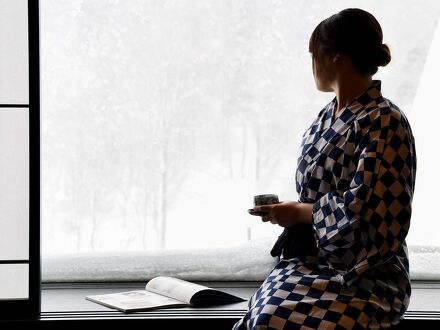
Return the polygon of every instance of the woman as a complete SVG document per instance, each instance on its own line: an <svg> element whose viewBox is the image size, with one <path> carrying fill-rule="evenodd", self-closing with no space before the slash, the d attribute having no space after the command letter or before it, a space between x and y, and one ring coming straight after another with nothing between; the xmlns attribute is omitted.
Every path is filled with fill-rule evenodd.
<svg viewBox="0 0 440 330"><path fill-rule="evenodd" d="M311 35L309 48L313 61L313 73L318 90L336 93L335 97L318 115L303 137L301 154L298 161L296 180L299 202L289 201L274 205L254 207L254 211L268 213L261 219L285 227L308 223L313 227L318 253L304 258L282 258L249 301L247 314L235 324L234 329L298 329L302 327L316 329L370 329L386 328L398 323L409 303L411 289L409 278L408 254L405 239L409 228L416 170L416 159L414 141L409 123L399 108L380 94L381 82L372 79L379 66L386 66L391 60L389 48L384 44L380 25L370 13L359 9L346 9L321 22Z"/></svg>

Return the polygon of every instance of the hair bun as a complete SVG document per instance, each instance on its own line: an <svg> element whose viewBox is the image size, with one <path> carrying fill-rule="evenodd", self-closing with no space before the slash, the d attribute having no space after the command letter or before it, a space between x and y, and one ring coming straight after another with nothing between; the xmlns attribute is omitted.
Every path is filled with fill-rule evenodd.
<svg viewBox="0 0 440 330"><path fill-rule="evenodd" d="M378 66L386 66L391 60L391 54L390 49L387 44L382 44L378 50L377 53L376 57L376 61L375 65Z"/></svg>

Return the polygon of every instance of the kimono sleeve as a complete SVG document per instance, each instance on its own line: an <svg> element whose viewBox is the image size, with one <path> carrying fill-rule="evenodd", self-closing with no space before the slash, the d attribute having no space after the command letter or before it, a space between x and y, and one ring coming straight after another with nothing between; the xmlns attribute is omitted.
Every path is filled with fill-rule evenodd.
<svg viewBox="0 0 440 330"><path fill-rule="evenodd" d="M313 206L313 221L318 247L323 250L323 254L335 259L344 265L349 273L345 281L349 283L353 282L358 275L369 268L386 261L398 252L401 248L409 229L411 213L411 207L415 178L415 151L413 139L409 125L401 114L388 113L380 116L372 122L370 128L361 138L356 151L358 158L356 169L348 190L344 191L331 191L320 198Z"/></svg>

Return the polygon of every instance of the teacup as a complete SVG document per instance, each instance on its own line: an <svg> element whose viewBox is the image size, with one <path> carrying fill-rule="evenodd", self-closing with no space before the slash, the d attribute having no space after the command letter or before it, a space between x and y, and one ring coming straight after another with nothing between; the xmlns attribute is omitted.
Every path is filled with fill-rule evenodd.
<svg viewBox="0 0 440 330"><path fill-rule="evenodd" d="M267 205L273 204L277 204L279 203L279 199L277 195L275 194L261 194L263 195L258 195L254 196L254 206Z"/></svg>

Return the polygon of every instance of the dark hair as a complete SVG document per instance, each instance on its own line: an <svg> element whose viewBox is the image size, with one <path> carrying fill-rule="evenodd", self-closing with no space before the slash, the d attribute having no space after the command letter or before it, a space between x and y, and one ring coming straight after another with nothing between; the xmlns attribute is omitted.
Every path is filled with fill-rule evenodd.
<svg viewBox="0 0 440 330"><path fill-rule="evenodd" d="M390 48L385 44L383 44L383 33L380 25L373 15L363 10L355 8L349 8L335 14L319 23L311 35L309 43L309 51L315 59L321 60L325 55L333 55L339 52L348 55L351 59L356 70L361 74L374 74L378 71L378 66L385 66L391 61Z"/></svg>

